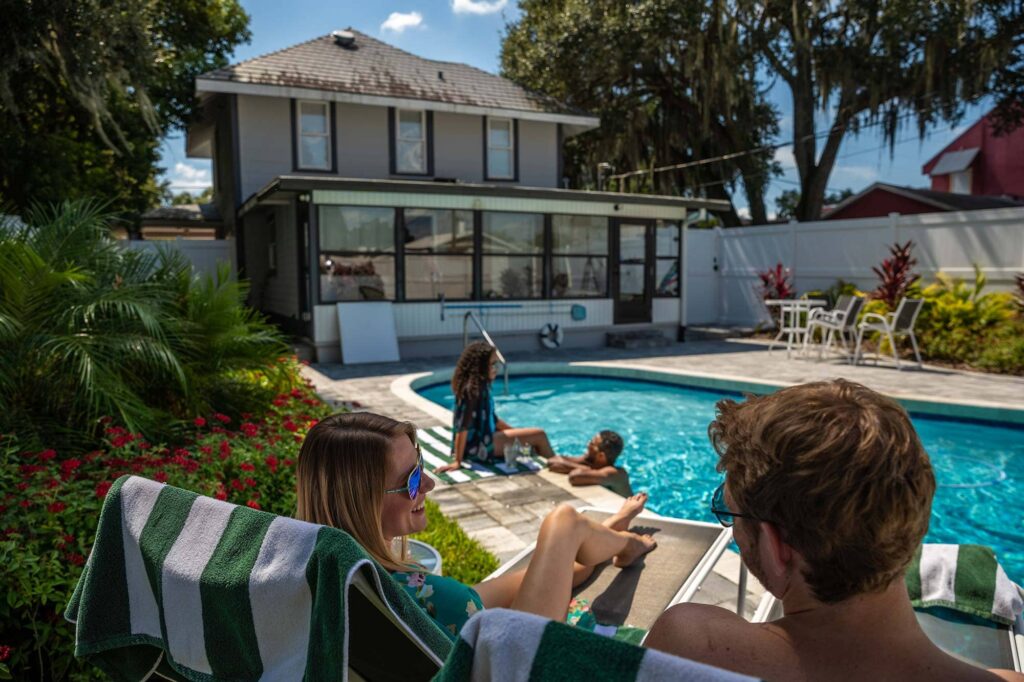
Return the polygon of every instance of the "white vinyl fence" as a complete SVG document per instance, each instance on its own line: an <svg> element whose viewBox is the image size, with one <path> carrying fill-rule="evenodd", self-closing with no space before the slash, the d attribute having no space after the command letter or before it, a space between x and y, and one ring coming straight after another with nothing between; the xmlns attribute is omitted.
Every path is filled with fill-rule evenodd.
<svg viewBox="0 0 1024 682"><path fill-rule="evenodd" d="M225 262L230 263L232 276L237 272L235 244L234 239L212 240L202 240L177 238L173 240L127 240L120 242L125 248L154 251L162 249L173 249L182 253L192 264L194 272L198 275L203 276L207 275L216 276L218 263Z"/></svg>
<svg viewBox="0 0 1024 682"><path fill-rule="evenodd" d="M987 277L989 290L1007 290L1013 286L1015 274L1024 272L1024 208L964 212L938 213L838 221L825 221L729 229L689 230L686 236L686 308L688 325L714 324L752 326L768 319L760 298L758 273L781 262L791 273L797 292L827 288L839 279L854 283L862 290L874 290L878 281L872 269L888 256L888 249L894 242L914 241L913 255L918 261L915 271L921 273L923 283L933 282L938 271L972 280L974 263L980 266Z"/></svg>

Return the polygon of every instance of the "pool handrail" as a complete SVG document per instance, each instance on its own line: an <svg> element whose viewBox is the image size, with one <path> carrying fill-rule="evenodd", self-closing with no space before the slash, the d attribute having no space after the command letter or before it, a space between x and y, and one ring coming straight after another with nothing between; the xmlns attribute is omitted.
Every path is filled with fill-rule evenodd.
<svg viewBox="0 0 1024 682"><path fill-rule="evenodd" d="M506 396L509 392L509 365L505 358L480 321L473 311L467 311L463 318L463 348L468 344L468 336L469 332L468 325L470 320L472 320L485 340L494 350L498 360L502 363L504 370L504 387Z"/></svg>

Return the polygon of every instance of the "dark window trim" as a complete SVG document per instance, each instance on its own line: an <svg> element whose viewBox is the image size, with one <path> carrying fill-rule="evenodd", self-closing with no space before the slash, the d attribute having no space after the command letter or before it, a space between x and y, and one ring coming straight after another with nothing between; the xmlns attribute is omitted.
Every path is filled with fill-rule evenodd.
<svg viewBox="0 0 1024 682"><path fill-rule="evenodd" d="M405 276L404 261L405 257L404 238L404 219L405 207L396 207L394 210L394 222L393 227L395 259L395 302L404 302L405 298Z"/></svg>
<svg viewBox="0 0 1024 682"><path fill-rule="evenodd" d="M324 102L312 100L292 98L290 115L291 133L292 171L297 172L317 174L337 174L336 110L334 101ZM328 109L328 124L330 165L329 169L303 167L299 165L299 144L298 111L300 102L326 104Z"/></svg>
<svg viewBox="0 0 1024 682"><path fill-rule="evenodd" d="M492 182L519 183L519 132L518 119L507 117L498 117L482 116L483 148L483 176L485 181ZM489 172L488 155L489 151L488 128L489 122L492 118L496 119L511 120L513 148L513 173L511 178L503 177L490 177Z"/></svg>
<svg viewBox="0 0 1024 682"><path fill-rule="evenodd" d="M400 171L397 168L396 150L397 144L397 117L398 107L388 107L389 173L396 176L429 177L434 176L433 111L422 109L414 109L400 108L405 111L418 111L424 114L426 128L425 132L426 158L426 172L420 173Z"/></svg>

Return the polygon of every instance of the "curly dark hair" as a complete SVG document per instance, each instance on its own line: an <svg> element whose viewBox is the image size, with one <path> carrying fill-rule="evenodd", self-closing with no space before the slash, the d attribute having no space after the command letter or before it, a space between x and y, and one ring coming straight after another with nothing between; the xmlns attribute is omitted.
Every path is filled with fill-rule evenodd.
<svg viewBox="0 0 1024 682"><path fill-rule="evenodd" d="M494 349L491 345L483 341L476 341L466 346L462 352L454 370L451 383L451 387L456 401L469 400L476 400L483 392L489 380L489 361Z"/></svg>

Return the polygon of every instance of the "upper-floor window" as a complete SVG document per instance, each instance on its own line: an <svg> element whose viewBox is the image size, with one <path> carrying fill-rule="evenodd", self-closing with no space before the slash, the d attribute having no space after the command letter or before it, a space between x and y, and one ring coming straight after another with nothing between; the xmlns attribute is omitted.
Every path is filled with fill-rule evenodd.
<svg viewBox="0 0 1024 682"><path fill-rule="evenodd" d="M486 170L488 179L514 179L516 174L515 163L515 127L512 119L487 117L486 122Z"/></svg>
<svg viewBox="0 0 1024 682"><path fill-rule="evenodd" d="M395 132L395 173L427 174L427 116L425 111L396 109L395 114L396 119Z"/></svg>
<svg viewBox="0 0 1024 682"><path fill-rule="evenodd" d="M971 168L960 172L950 174L950 184L949 191L953 193L962 194L971 194Z"/></svg>
<svg viewBox="0 0 1024 682"><path fill-rule="evenodd" d="M324 170L330 170L331 166L330 104L325 102L307 102L299 101L297 105L298 131L298 153L297 160L299 169Z"/></svg>

